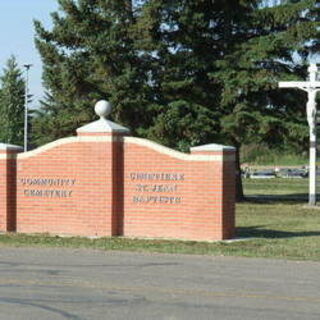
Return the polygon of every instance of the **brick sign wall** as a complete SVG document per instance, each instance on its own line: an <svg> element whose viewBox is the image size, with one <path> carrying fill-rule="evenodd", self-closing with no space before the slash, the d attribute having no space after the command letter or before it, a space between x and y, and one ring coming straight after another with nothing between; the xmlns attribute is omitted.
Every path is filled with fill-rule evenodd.
<svg viewBox="0 0 320 320"><path fill-rule="evenodd" d="M147 140L127 136L127 130L101 117L101 119L78 130L78 137L67 138L56 141L33 151L21 153L21 148L0 143L0 230L28 233L44 233L87 236L120 236L150 238L169 238L199 240L220 240L234 237L234 196L235 192L234 165L234 148L215 145L209 145L193 148L190 154L180 153Z"/></svg>
<svg viewBox="0 0 320 320"><path fill-rule="evenodd" d="M233 237L233 222L227 227L224 217L233 216L234 206L224 207L227 202L234 203L233 177L234 171L231 166L225 167L225 163L233 160L233 155L227 155L222 151L209 154L184 154L168 149L146 140L126 137L125 139L124 150L125 165L124 172L124 185L125 189L124 208L125 217L124 222L124 233L129 236L146 237L162 237L204 240L211 239L219 239ZM223 181L228 189L225 200L223 194ZM228 179L228 175L232 177Z"/></svg>

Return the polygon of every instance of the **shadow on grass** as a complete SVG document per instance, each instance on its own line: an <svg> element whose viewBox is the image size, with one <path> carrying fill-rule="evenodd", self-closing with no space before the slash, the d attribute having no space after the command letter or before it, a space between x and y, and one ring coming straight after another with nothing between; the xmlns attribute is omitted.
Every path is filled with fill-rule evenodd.
<svg viewBox="0 0 320 320"><path fill-rule="evenodd" d="M320 236L320 231L315 231L295 232L283 231L273 230L263 229L263 226L254 226L250 227L238 227L236 233L237 231L237 237L242 238L260 238L273 239L282 238L303 237Z"/></svg>
<svg viewBox="0 0 320 320"><path fill-rule="evenodd" d="M308 194L304 193L298 193L296 194L287 194L281 195L269 194L265 194L261 195L261 194L246 195L244 200L245 202L258 203L279 203L292 204L307 203L308 201ZM316 199L320 199L320 194L318 194Z"/></svg>

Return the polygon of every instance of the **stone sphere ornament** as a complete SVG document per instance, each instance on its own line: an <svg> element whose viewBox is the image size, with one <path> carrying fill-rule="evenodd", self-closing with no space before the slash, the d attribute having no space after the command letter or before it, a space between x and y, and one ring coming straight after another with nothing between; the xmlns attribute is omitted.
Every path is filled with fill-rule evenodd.
<svg viewBox="0 0 320 320"><path fill-rule="evenodd" d="M112 106L111 103L105 100L99 100L95 105L94 109L96 114L101 118L105 118L110 114L112 110Z"/></svg>

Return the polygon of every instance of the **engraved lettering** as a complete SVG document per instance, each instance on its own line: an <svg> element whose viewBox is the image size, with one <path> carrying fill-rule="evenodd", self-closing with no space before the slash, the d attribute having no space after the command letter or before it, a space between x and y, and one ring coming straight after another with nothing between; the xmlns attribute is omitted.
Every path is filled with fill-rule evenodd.
<svg viewBox="0 0 320 320"><path fill-rule="evenodd" d="M174 195L180 190L179 181L185 181L185 174L183 173L155 172L157 173L143 172L132 172L128 174L131 181L140 182L135 185L134 189L137 194L133 195L132 202L138 204L160 204L167 205L180 204L182 201L182 197Z"/></svg>
<svg viewBox="0 0 320 320"><path fill-rule="evenodd" d="M73 196L73 190L68 190L72 187L76 185L76 179L62 178L21 178L17 181L19 181L21 185L25 187L23 190L23 195L27 197L36 197L57 198L69 198Z"/></svg>

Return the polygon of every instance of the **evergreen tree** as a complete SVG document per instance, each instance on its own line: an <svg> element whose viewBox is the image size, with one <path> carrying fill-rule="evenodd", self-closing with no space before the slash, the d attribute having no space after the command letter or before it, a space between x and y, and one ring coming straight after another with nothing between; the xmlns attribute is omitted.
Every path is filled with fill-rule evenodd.
<svg viewBox="0 0 320 320"><path fill-rule="evenodd" d="M220 55L219 41L216 37L215 27L212 23L216 14L215 4L211 1L186 1L150 0L143 3L136 27L137 31L136 44L143 53L143 57L149 62L150 77L154 94L154 102L157 106L157 116L146 132L146 136L172 147L185 151L191 146L197 145L208 142L216 141L219 137L218 133L220 112L219 107L219 97L220 85L209 80L209 72L213 70L215 58Z"/></svg>
<svg viewBox="0 0 320 320"><path fill-rule="evenodd" d="M52 31L45 30L39 21L35 21L36 35L36 43L44 64L43 80L48 93L43 105L42 112L38 113L34 123L35 138L38 144L56 139L67 134L72 134L77 127L94 119L93 106L94 102L99 99L109 99L116 108L112 115L114 120L130 127L134 131L147 125L152 117L152 112L146 112L149 107L148 95L150 95L150 89L148 85L148 74L144 69L139 54L134 47L131 32L135 19L132 6L130 0L81 0L77 1L67 0L59 0L60 10L52 14L53 26ZM46 137L42 135L44 126L46 129Z"/></svg>
<svg viewBox="0 0 320 320"><path fill-rule="evenodd" d="M278 80L305 78L305 65L309 52L319 50L319 9L315 0L284 0L280 1L254 0L143 0L139 1L121 0L59 0L60 12L52 13L53 27L51 31L45 30L40 22L36 21L36 43L44 63L44 83L49 93L34 124L38 143L46 142L72 133L76 127L93 119L92 105L96 99L107 98L115 105L114 119L133 130L136 134L150 138L171 147L186 150L189 146L215 142L234 145L238 151L238 200L243 196L241 185L239 152L243 144L250 142L265 142L271 146L294 145L298 139L306 141L307 129L305 118L305 96L298 92L280 91L276 88Z"/></svg>
<svg viewBox="0 0 320 320"><path fill-rule="evenodd" d="M229 42L223 58L216 61L218 72L211 73L213 81L220 81L222 86L221 105L224 115L221 120L221 128L227 140L238 149L238 186L241 186L239 152L242 145L249 142L266 143L270 146L278 148L293 143L303 145L302 141L306 142L308 132L305 111L305 102L306 96L299 92L279 92L278 81L288 79L297 79L297 75L304 80L306 76L306 61L310 52L317 50L319 35L319 9L314 1L306 0L284 1L278 5L261 6L261 3L251 4L243 20L236 24L228 36ZM238 188L238 199L243 197L242 189ZM230 19L230 24L234 26L234 19Z"/></svg>
<svg viewBox="0 0 320 320"><path fill-rule="evenodd" d="M51 31L45 30L40 22L36 21L36 43L44 63L44 83L48 93L42 108L34 122L34 130L38 144L46 142L74 132L75 128L93 119L92 105L97 98L108 98L114 105L113 119L129 127L135 133L184 151L190 146L217 139L218 119L217 105L219 98L216 92L218 88L207 76L213 59L203 52L215 48L215 44L207 43L205 48L201 43L207 35L201 35L202 29L191 35L195 28L189 28L176 39L175 35L170 26L174 29L181 5L178 1L142 1L131 4L130 0L117 1L59 0L60 13L52 13L53 27ZM187 44L178 45L179 37L187 40ZM188 26L188 21L182 19L181 25ZM200 21L196 16L194 23L196 28ZM210 23L208 16L203 25ZM200 5L203 10L208 9Z"/></svg>
<svg viewBox="0 0 320 320"><path fill-rule="evenodd" d="M296 74L305 78L305 62L309 52L318 48L319 30L319 10L316 5L316 1L273 1L207 0L195 1L149 0L142 8L141 29L146 28L142 36L148 40L141 41L155 66L152 70L153 79L161 107L161 112L148 132L149 136L171 146L185 149L193 144L207 143L216 140L235 146L237 150L237 161L238 199L243 198L240 170L240 150L243 143L254 142L259 143L264 142L273 147L299 143L307 138L307 127L305 119L304 101L305 97L300 93L279 93L277 86L278 80L294 78ZM299 56L300 62L296 63Z"/></svg>
<svg viewBox="0 0 320 320"><path fill-rule="evenodd" d="M22 146L24 138L24 106L25 84L22 74L22 72L19 68L15 58L13 55L7 62L2 75L0 78L0 141L5 143L14 144Z"/></svg>

